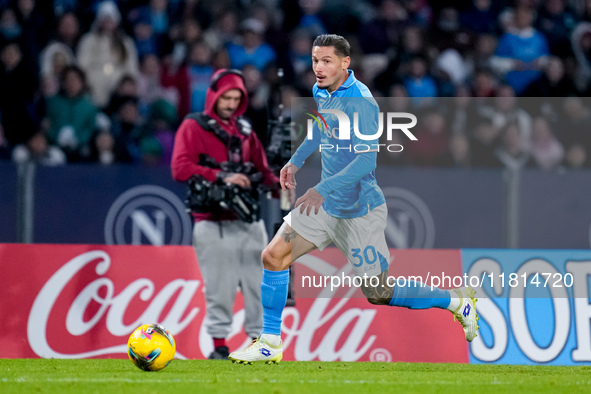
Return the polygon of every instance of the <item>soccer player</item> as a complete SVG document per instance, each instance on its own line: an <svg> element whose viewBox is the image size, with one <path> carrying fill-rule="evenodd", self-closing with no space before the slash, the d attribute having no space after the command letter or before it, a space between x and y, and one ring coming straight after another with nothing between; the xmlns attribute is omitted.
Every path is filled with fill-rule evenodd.
<svg viewBox="0 0 591 394"><path fill-rule="evenodd" d="M478 329L474 290L469 287L447 290L422 286L420 282L406 280L406 286L387 286L389 254L384 232L386 227L387 209L384 196L375 179L377 151L366 151L323 149L321 182L309 190L295 202L296 208L285 217L283 225L262 254L264 268L261 287L261 301L263 305L263 329L261 335L244 350L231 353L228 359L242 363L258 362L277 363L282 360L281 318L287 297L290 265L301 256L317 248L321 250L332 242L345 254L356 275L379 276L379 286L371 286L369 280L360 288L371 304L397 306L414 309L439 308L450 310L463 327L466 339L472 342ZM379 109L368 88L356 79L352 70L347 69L351 63L349 42L341 36L328 34L318 36L313 43L312 62L317 81L312 93L322 110L339 108L353 119L353 111L373 120L360 124L361 134L370 135L376 134ZM339 140L331 133L324 133L314 132L313 139L305 140L280 172L280 182L283 189L294 189L296 185L295 175L310 155L322 144L336 146L344 142L370 145L378 142L363 140L353 134L350 141ZM337 125L332 117L326 116L329 129Z"/></svg>

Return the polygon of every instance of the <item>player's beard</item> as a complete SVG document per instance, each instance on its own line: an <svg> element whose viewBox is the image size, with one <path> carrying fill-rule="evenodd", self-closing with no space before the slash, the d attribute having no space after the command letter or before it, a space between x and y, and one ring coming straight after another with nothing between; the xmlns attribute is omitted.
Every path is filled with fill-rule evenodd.
<svg viewBox="0 0 591 394"><path fill-rule="evenodd" d="M226 109L221 109L217 111L217 116L218 114L219 118L225 121L229 121L230 119L234 114L236 110L235 109L231 109L225 108Z"/></svg>

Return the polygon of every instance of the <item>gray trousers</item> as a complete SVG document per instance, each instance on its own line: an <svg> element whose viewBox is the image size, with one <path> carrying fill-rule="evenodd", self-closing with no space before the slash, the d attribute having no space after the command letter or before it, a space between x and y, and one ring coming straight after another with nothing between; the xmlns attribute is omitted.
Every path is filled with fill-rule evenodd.
<svg viewBox="0 0 591 394"><path fill-rule="evenodd" d="M260 289L263 269L261 254L268 241L263 221L250 224L238 220L217 222L207 221L200 221L195 224L193 232L193 245L205 284L206 312L205 322L208 334L215 338L226 338L231 331L234 304L237 291L240 286L243 295L245 316L244 328L246 333L249 337L257 337L262 329L262 306L260 298Z"/></svg>

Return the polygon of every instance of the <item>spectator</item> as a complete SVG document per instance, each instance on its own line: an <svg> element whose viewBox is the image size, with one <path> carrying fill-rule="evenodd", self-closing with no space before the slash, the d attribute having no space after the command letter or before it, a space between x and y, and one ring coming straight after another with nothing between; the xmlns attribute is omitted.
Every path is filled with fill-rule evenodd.
<svg viewBox="0 0 591 394"><path fill-rule="evenodd" d="M422 31L418 28L414 26L409 26L403 33L402 42L402 46L398 60L400 64L404 64L409 62L417 56L421 56L426 57L428 53L428 49L425 44L425 39ZM405 70L400 70L403 72Z"/></svg>
<svg viewBox="0 0 591 394"><path fill-rule="evenodd" d="M423 116L416 116L420 119L424 119L417 125L417 135L418 140L409 145L408 152L408 159L411 165L422 166L428 167L436 165L442 161L447 152L450 138L446 125L444 116L440 113L434 110L428 109Z"/></svg>
<svg viewBox="0 0 591 394"><path fill-rule="evenodd" d="M436 67L438 87L437 91L444 97L455 96L455 87L465 82L469 75L470 71L468 66L458 51L454 49L447 49L442 52L435 62Z"/></svg>
<svg viewBox="0 0 591 394"><path fill-rule="evenodd" d="M388 96L389 98L388 103L389 109L394 112L407 112L411 111L411 102L409 98L408 99L408 94L403 84L395 84L390 87Z"/></svg>
<svg viewBox="0 0 591 394"><path fill-rule="evenodd" d="M519 126L515 123L508 123L501 131L501 135L500 146L496 149L495 154L500 163L506 168L512 170L518 170L533 166L532 160L527 148L525 147Z"/></svg>
<svg viewBox="0 0 591 394"><path fill-rule="evenodd" d="M276 60L276 54L273 48L268 44L263 42L264 28L260 21L253 19L247 19L241 25L241 41L239 44L235 43L230 43L227 47L228 54L230 58L231 67L235 69L241 69L248 64L255 66L258 70L262 72Z"/></svg>
<svg viewBox="0 0 591 394"><path fill-rule="evenodd" d="M435 25L430 28L430 37L429 42L436 48L441 51L452 49L459 51L460 53L464 53L473 46L473 34L465 29L461 24L459 14L457 10L451 7L445 7L439 11Z"/></svg>
<svg viewBox="0 0 591 394"><path fill-rule="evenodd" d="M150 18L150 25L152 26L154 34L158 37L167 33L169 29L168 4L168 0L150 0L149 4L148 11Z"/></svg>
<svg viewBox="0 0 591 394"><path fill-rule="evenodd" d="M505 76L505 80L513 89L517 95L521 95L533 81L540 77L541 74L540 69L546 57L549 53L548 45L544 36L538 31L532 27L534 16L532 9L521 7L516 10L515 19L515 29L504 34L500 40L496 52L496 57L506 60L504 67L508 71Z"/></svg>
<svg viewBox="0 0 591 394"><path fill-rule="evenodd" d="M77 6L78 0L53 0L53 10L55 15L57 16L61 16L70 12L74 12L76 10Z"/></svg>
<svg viewBox="0 0 591 394"><path fill-rule="evenodd" d="M40 52L47 42L50 36L48 22L53 19L53 15L48 14L49 10L44 10L45 14L38 12L37 0L16 0L16 13L19 23L22 28L22 33L20 41L25 54L30 59L36 63Z"/></svg>
<svg viewBox="0 0 591 394"><path fill-rule="evenodd" d="M567 97L576 93L576 89L574 85L565 75L564 62L559 58L553 56L549 58L547 63L544 68L544 74L538 79L533 82L524 93L524 96L535 97Z"/></svg>
<svg viewBox="0 0 591 394"><path fill-rule="evenodd" d="M66 154L69 162L89 160L91 155L91 139L94 133L97 110L88 95L88 88L84 72L76 66L68 66L63 70L59 94L47 99L47 118L49 125L47 136L50 144L59 146Z"/></svg>
<svg viewBox="0 0 591 394"><path fill-rule="evenodd" d="M386 69L375 77L374 82L374 86L381 90L382 94L386 94L391 86L395 84L402 83L402 77L410 73L409 66L413 58L419 56L425 57L427 52L422 31L415 26L410 26L402 32L401 48L392 56Z"/></svg>
<svg viewBox="0 0 591 394"><path fill-rule="evenodd" d="M271 93L271 88L269 83L264 80L263 74L252 65L248 65L243 68L244 85L249 98L248 105L244 115L251 123L253 128L256 132L259 139L264 145L267 141L267 117L268 105Z"/></svg>
<svg viewBox="0 0 591 394"><path fill-rule="evenodd" d="M567 151L567 156L569 155L568 151L575 145L579 145L581 147L574 150L584 149L587 158L591 149L591 134L588 129L591 122L591 113L590 108L586 107L582 99L578 97L569 97L564 100L563 104L564 110L563 123L559 137Z"/></svg>
<svg viewBox="0 0 591 394"><path fill-rule="evenodd" d="M147 113L147 109L157 100L164 99L176 107L178 100L178 94L176 89L170 88L167 89L162 86L161 79L161 66L159 58L153 54L149 54L142 58L140 72L137 82L137 95L139 99L140 112L143 114Z"/></svg>
<svg viewBox="0 0 591 394"><path fill-rule="evenodd" d="M449 128L453 135L459 134L466 135L468 134L470 125L472 125L476 114L476 100L471 96L469 87L462 85L458 85L455 92L455 99L446 102L448 109L448 116L447 116Z"/></svg>
<svg viewBox="0 0 591 394"><path fill-rule="evenodd" d="M178 36L175 34L171 34L174 44L171 62L172 60L173 67L178 67L186 61L191 46L196 42L202 40L203 36L202 28L196 19L185 19L182 24L180 32Z"/></svg>
<svg viewBox="0 0 591 394"><path fill-rule="evenodd" d="M212 14L214 13L214 9L217 5L218 9L215 15L219 15L228 9L227 4L223 2L208 2L197 0L169 0L169 7L171 11L170 15L175 15L175 20L196 20L200 26L210 26L213 22L214 24Z"/></svg>
<svg viewBox="0 0 591 394"><path fill-rule="evenodd" d="M492 0L473 0L471 7L467 10L461 13L460 18L462 26L471 31L478 34L494 34L497 30L497 23L498 13L496 9L494 8Z"/></svg>
<svg viewBox="0 0 591 394"><path fill-rule="evenodd" d="M109 98L122 76L128 74L134 76L138 75L138 61L136 49L131 38L125 35L119 26L121 21L121 15L114 2L107 1L100 4L91 31L82 37L78 48L77 58L79 65L86 72L93 102L100 108L105 107L108 103Z"/></svg>
<svg viewBox="0 0 591 394"><path fill-rule="evenodd" d="M494 65L493 61L495 52L497 47L497 37L493 35L489 34L484 34L476 37L474 41L475 41L475 51L470 54L470 58L474 69L490 69Z"/></svg>
<svg viewBox="0 0 591 394"><path fill-rule="evenodd" d="M493 74L490 70L486 69L480 69L475 72L472 81L472 93L474 97L484 98L488 97L492 97L496 96L497 82Z"/></svg>
<svg viewBox="0 0 591 394"><path fill-rule="evenodd" d="M473 167L480 167L487 168L498 167L502 164L496 159L495 152L499 140L500 130L495 127L489 119L483 118L479 120L474 128L474 133L471 142L471 163Z"/></svg>
<svg viewBox="0 0 591 394"><path fill-rule="evenodd" d="M369 21L360 29L359 36L359 41L362 49L365 54L384 54L390 52L400 44L401 38L401 34L408 25L407 18L407 13L398 0L382 0L377 11L376 17Z"/></svg>
<svg viewBox="0 0 591 394"><path fill-rule="evenodd" d="M150 108L150 112L147 127L150 132L158 142L162 149L159 164L170 165L173 151L176 128L178 126L177 113L176 108L171 104L168 101L160 99L153 103Z"/></svg>
<svg viewBox="0 0 591 394"><path fill-rule="evenodd" d="M550 51L553 55L563 58L569 56L572 52L569 43L571 33L576 24L576 19L570 12L565 9L565 0L545 0L537 21L537 26L539 30L546 38L548 42Z"/></svg>
<svg viewBox="0 0 591 394"><path fill-rule="evenodd" d="M133 38L137 54L140 59L149 54L153 54L160 55L160 50L157 38L154 32L149 14L141 13L133 21Z"/></svg>
<svg viewBox="0 0 591 394"><path fill-rule="evenodd" d="M554 135L547 120L541 116L534 119L532 129L531 153L537 167L546 170L552 170L562 163L564 156L564 148Z"/></svg>
<svg viewBox="0 0 591 394"><path fill-rule="evenodd" d="M237 34L238 18L234 10L226 10L205 32L203 37L205 41L212 49L212 50L217 52L236 39Z"/></svg>
<svg viewBox="0 0 591 394"><path fill-rule="evenodd" d="M431 100L424 100L421 98L433 98L437 96L437 87L432 77L427 74L427 64L425 58L418 56L411 60L409 76L404 79L404 85L409 97L413 97L418 99L412 101L416 103L424 103Z"/></svg>
<svg viewBox="0 0 591 394"><path fill-rule="evenodd" d="M118 83L115 90L113 92L110 97L108 105L104 109L104 113L111 117L118 112L120 107L124 101L127 101L129 97L132 97L139 100L138 87L137 83L134 77L130 75L124 75Z"/></svg>
<svg viewBox="0 0 591 394"><path fill-rule="evenodd" d="M19 23L15 11L11 8L7 8L3 10L0 9L0 45L19 39L22 34L22 28Z"/></svg>
<svg viewBox="0 0 591 394"><path fill-rule="evenodd" d="M190 50L190 53L188 69L191 93L191 112L202 112L205 107L205 99L208 86L214 71L212 64L212 52L205 42L199 41L193 44Z"/></svg>
<svg viewBox="0 0 591 394"><path fill-rule="evenodd" d="M66 155L57 147L49 144L44 131L40 130L31 136L26 143L15 146L12 152L12 160L17 163L34 162L48 166L54 166L63 165L67 163Z"/></svg>
<svg viewBox="0 0 591 394"><path fill-rule="evenodd" d="M176 89L178 98L179 98L177 107L178 113L180 119L184 118L191 110L191 87L187 62L187 53L194 42L201 40L202 31L200 26L196 19L186 19L183 23L182 32L175 40L174 48L171 56L167 56L164 61L162 76L162 85L166 88L171 88Z"/></svg>
<svg viewBox="0 0 591 394"><path fill-rule="evenodd" d="M38 85L38 75L33 66L23 58L20 46L12 41L0 50L0 93L0 112L2 116L2 124L7 141L12 146L23 143L29 140L31 136L37 132L40 122L40 112L36 92Z"/></svg>
<svg viewBox="0 0 591 394"><path fill-rule="evenodd" d="M581 22L574 30L571 37L572 48L577 62L577 69L575 81L575 84L579 91L584 91L588 89L591 78L591 22Z"/></svg>
<svg viewBox="0 0 591 394"><path fill-rule="evenodd" d="M63 14L59 17L56 34L55 35L54 42L59 42L65 45L67 45L72 52L76 50L80 36L80 28L78 19L76 15L72 12L68 12Z"/></svg>
<svg viewBox="0 0 591 394"><path fill-rule="evenodd" d="M44 97L47 98L54 96L59 91L60 78L65 68L74 63L75 58L73 53L68 46L62 43L54 41L45 47L40 56L41 76L41 91Z"/></svg>
<svg viewBox="0 0 591 394"><path fill-rule="evenodd" d="M159 162L162 155L162 148L150 130L148 130L142 125L139 113L137 98L130 96L124 100L112 120L113 152L116 162L123 163L134 163L155 164Z"/></svg>
<svg viewBox="0 0 591 394"><path fill-rule="evenodd" d="M591 166L591 164L588 155L588 151L580 144L574 144L567 149L565 157L565 164L567 168L574 169L578 169L587 168Z"/></svg>
<svg viewBox="0 0 591 394"><path fill-rule="evenodd" d="M453 134L450 139L448 150L441 158L437 164L437 165L445 167L462 168L469 168L471 164L470 151L470 146L468 138L462 134Z"/></svg>
<svg viewBox="0 0 591 394"><path fill-rule="evenodd" d="M500 130L506 128L508 124L515 124L522 138L522 148L527 149L531 140L531 116L519 106L512 87L508 85L501 85L497 92L497 97L494 98L492 107L482 106L479 110L482 115L491 119L494 126Z"/></svg>
<svg viewBox="0 0 591 394"><path fill-rule="evenodd" d="M304 1L298 0L296 6L295 1L285 1L283 5L285 6L284 13L286 16L286 26L287 30L297 29L301 28L307 30L312 37L316 37L318 35L327 33L328 30L323 16L321 12L324 5L324 0L310 0ZM292 8L287 8L291 5Z"/></svg>
<svg viewBox="0 0 591 394"><path fill-rule="evenodd" d="M277 62L282 64L286 63L286 57L290 42L290 38L289 35L281 23L282 18L280 12L276 7L262 4L263 3L255 3L251 9L250 17L262 23L264 33L263 41L270 45L274 50L276 52Z"/></svg>
<svg viewBox="0 0 591 394"><path fill-rule="evenodd" d="M426 0L403 0L402 2L409 16L409 22L414 25L422 27L427 27L431 23L432 19L432 10L430 6Z"/></svg>
<svg viewBox="0 0 591 394"><path fill-rule="evenodd" d="M288 52L289 63L294 78L298 78L302 74L309 70L310 59L310 55L312 48L312 39L305 30L299 30L292 33L290 45Z"/></svg>

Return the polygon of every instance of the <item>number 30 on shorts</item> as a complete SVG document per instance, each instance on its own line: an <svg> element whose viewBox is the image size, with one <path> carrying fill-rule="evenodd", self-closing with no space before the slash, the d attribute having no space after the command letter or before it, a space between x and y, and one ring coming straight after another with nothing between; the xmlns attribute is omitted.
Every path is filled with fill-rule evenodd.
<svg viewBox="0 0 591 394"><path fill-rule="evenodd" d="M366 247L363 251L363 256L361 253L361 249L357 248L352 248L351 251L353 252L352 257L356 258L360 261L357 263L353 263L353 267L361 267L364 262L369 265L376 263L378 256L374 247L370 245Z"/></svg>

